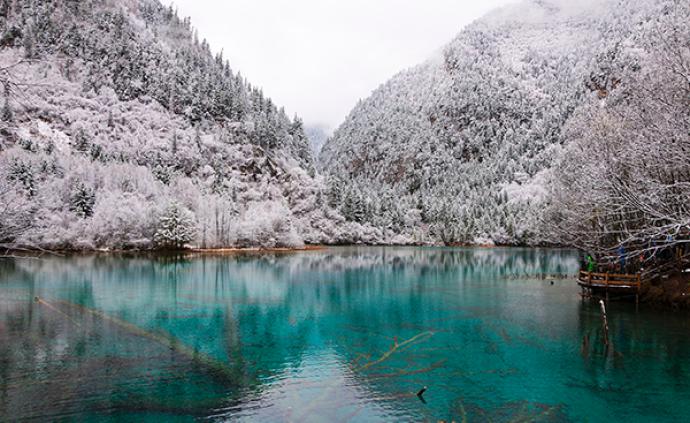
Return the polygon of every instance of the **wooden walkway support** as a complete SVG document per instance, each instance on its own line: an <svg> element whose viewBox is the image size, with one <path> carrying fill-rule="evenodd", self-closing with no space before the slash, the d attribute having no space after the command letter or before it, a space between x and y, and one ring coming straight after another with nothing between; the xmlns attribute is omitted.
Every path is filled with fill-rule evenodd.
<svg viewBox="0 0 690 423"><path fill-rule="evenodd" d="M599 273L584 271L580 271L578 279L578 284L582 287L583 291L587 290L591 293L605 291L607 302L609 298L609 291L617 293L635 293L637 303L639 303L639 295L642 283L642 279L641 274L621 274Z"/></svg>

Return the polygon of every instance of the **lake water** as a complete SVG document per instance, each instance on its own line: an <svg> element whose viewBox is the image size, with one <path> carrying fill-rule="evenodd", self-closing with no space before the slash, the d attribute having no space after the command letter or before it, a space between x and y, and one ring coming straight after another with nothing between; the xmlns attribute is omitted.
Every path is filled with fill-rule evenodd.
<svg viewBox="0 0 690 423"><path fill-rule="evenodd" d="M571 251L514 249L335 248L324 251L268 255L180 257L54 257L0 260L0 419L173 421L190 419L305 422L432 421L690 421L690 320L686 314L661 313L620 303L609 304L612 351L604 352L599 305L582 301L574 280L549 276L575 274L578 256ZM422 400L415 393L427 386Z"/></svg>

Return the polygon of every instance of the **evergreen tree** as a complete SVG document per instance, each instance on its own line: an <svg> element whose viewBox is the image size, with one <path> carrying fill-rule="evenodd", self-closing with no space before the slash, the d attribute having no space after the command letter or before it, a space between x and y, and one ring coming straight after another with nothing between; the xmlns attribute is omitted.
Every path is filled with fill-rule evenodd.
<svg viewBox="0 0 690 423"><path fill-rule="evenodd" d="M35 41L32 29L29 27L27 27L24 34L23 40L24 54L26 59L35 59Z"/></svg>
<svg viewBox="0 0 690 423"><path fill-rule="evenodd" d="M80 128L77 132L74 141L74 149L81 153L86 153L90 151L91 146L88 138L84 129Z"/></svg>
<svg viewBox="0 0 690 423"><path fill-rule="evenodd" d="M193 240L196 234L195 224L191 213L176 202L172 202L167 208L159 220L158 228L153 239L159 247L175 249L180 249Z"/></svg>
<svg viewBox="0 0 690 423"><path fill-rule="evenodd" d="M340 178L329 176L327 183L327 201L329 206L333 208L340 208L343 196L344 182Z"/></svg>
<svg viewBox="0 0 690 423"><path fill-rule="evenodd" d="M173 154L176 154L178 150L178 137L176 131L174 131L171 143L171 150Z"/></svg>
<svg viewBox="0 0 690 423"><path fill-rule="evenodd" d="M22 184L29 197L34 197L37 193L33 171L29 165L19 160L15 159L11 164L8 176L9 180Z"/></svg>
<svg viewBox="0 0 690 423"><path fill-rule="evenodd" d="M9 81L4 84L4 103L1 114L0 118L5 122L9 123L13 122L14 118L10 102L11 93Z"/></svg>
<svg viewBox="0 0 690 423"><path fill-rule="evenodd" d="M98 160L105 161L106 159L105 155L104 154L104 150L102 146L98 144L92 144L90 147L90 155L93 161L94 160Z"/></svg>
<svg viewBox="0 0 690 423"><path fill-rule="evenodd" d="M216 194L221 194L224 189L225 178L221 170L216 170L216 172L211 187L212 192Z"/></svg>
<svg viewBox="0 0 690 423"><path fill-rule="evenodd" d="M64 74L66 79L71 82L72 80L72 69L74 62L72 58L69 58L65 60L64 65Z"/></svg>
<svg viewBox="0 0 690 423"><path fill-rule="evenodd" d="M197 126L195 129L194 141L200 151L202 150L202 143L200 131L199 127Z"/></svg>
<svg viewBox="0 0 690 423"><path fill-rule="evenodd" d="M165 185L168 185L172 179L173 169L169 166L161 162L157 162L153 167L151 171L157 180L158 180Z"/></svg>
<svg viewBox="0 0 690 423"><path fill-rule="evenodd" d="M10 0L2 0L0 3L0 17L3 18L7 19L9 17L10 13Z"/></svg>
<svg viewBox="0 0 690 423"><path fill-rule="evenodd" d="M341 210L344 216L349 220L354 221L359 223L363 223L365 219L366 213L364 201L360 193L352 189L347 192L344 198Z"/></svg>
<svg viewBox="0 0 690 423"><path fill-rule="evenodd" d="M82 182L78 182L73 189L70 198L70 211L72 211L82 218L87 218L92 216L96 198L95 191L87 186Z"/></svg>

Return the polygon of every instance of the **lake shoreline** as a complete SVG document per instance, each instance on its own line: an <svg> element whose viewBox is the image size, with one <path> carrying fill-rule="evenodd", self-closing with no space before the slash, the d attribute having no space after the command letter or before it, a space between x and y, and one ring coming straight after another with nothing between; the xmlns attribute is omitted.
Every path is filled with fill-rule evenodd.
<svg viewBox="0 0 690 423"><path fill-rule="evenodd" d="M542 249L565 250L573 248L561 245L537 245L471 244L454 244L450 245L442 244L361 244L336 243L332 244L307 244L302 247L238 247L216 248L198 248L194 247L178 249L162 248L138 249L109 249L105 248L99 249L59 249L7 247L0 248L0 257L40 257L46 255L58 256L95 255L163 255L186 254L214 255L253 254L289 253L317 251L324 251L330 248L349 247L414 248L471 248L491 250L496 249L518 249L523 248Z"/></svg>
<svg viewBox="0 0 690 423"><path fill-rule="evenodd" d="M174 255L187 254L210 255L252 254L275 253L290 253L314 251L322 251L332 246L324 245L309 245L304 247L295 247L293 248L283 247L261 248L263 247L240 248L218 248L208 249L198 248L176 249L67 249L41 249L19 248L5 248L0 251L0 258L5 257L33 257L37 258L43 256L77 256L100 255Z"/></svg>

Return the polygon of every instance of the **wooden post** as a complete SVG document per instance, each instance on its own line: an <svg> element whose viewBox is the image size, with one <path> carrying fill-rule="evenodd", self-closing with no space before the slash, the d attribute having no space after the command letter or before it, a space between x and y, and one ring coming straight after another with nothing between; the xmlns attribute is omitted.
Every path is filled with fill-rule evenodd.
<svg viewBox="0 0 690 423"><path fill-rule="evenodd" d="M590 298L591 298L592 292L592 273L593 272L589 271L587 273L587 279L588 283L587 288L587 292Z"/></svg>
<svg viewBox="0 0 690 423"><path fill-rule="evenodd" d="M605 304L603 300L600 300L600 304L602 315L603 324L604 336L604 344L608 349L609 343L609 328L608 324L606 311Z"/></svg>
<svg viewBox="0 0 690 423"><path fill-rule="evenodd" d="M639 295L641 287L641 276L639 272L637 275L637 282L636 301L636 311L638 311L639 305Z"/></svg>
<svg viewBox="0 0 690 423"><path fill-rule="evenodd" d="M609 279L609 273L607 272L605 276L605 281L604 279L605 284L606 300L607 305L609 302L609 293L608 289Z"/></svg>

